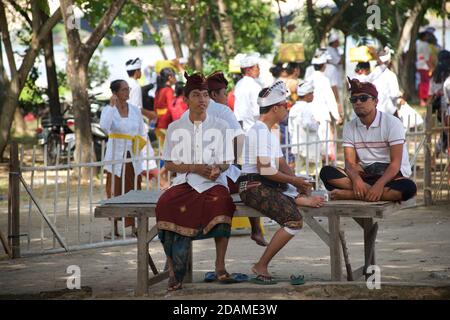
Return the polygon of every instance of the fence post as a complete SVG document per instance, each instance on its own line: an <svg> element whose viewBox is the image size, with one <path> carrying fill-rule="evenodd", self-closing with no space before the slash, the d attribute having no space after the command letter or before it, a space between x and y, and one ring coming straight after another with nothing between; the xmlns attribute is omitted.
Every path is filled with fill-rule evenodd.
<svg viewBox="0 0 450 320"><path fill-rule="evenodd" d="M11 248L12 252L12 258L20 258L20 177L19 179L20 171L20 166L18 154L18 146L16 142L11 142L10 147L9 174L9 182L8 205L8 226L9 244Z"/></svg>
<svg viewBox="0 0 450 320"><path fill-rule="evenodd" d="M431 151L432 129L432 110L430 105L427 105L427 109L425 123L425 140L424 149L425 153L424 166L424 203L426 207L432 204L432 187L431 166L431 162L432 158Z"/></svg>

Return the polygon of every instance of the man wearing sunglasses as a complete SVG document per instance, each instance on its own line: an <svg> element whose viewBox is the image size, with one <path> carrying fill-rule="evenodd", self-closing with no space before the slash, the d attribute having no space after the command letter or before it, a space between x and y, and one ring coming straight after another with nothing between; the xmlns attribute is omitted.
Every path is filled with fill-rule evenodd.
<svg viewBox="0 0 450 320"><path fill-rule="evenodd" d="M331 200L360 200L373 202L378 201L405 201L411 198L416 194L417 188L414 182L408 178L412 172L405 143L405 133L401 120L391 115L377 110L378 94L376 87L370 83L349 78L351 95L350 100L357 117L344 125L343 142L345 161L345 169L328 166L323 167L320 173L321 179L324 183L326 188L331 191Z"/></svg>

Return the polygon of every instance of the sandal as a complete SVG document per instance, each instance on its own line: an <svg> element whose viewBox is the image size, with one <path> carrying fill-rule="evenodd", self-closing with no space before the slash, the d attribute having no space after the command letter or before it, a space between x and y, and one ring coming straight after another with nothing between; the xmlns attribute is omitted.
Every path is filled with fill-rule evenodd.
<svg viewBox="0 0 450 320"><path fill-rule="evenodd" d="M204 282L213 282L217 280L216 273L212 271L208 272L206 272L204 278Z"/></svg>
<svg viewBox="0 0 450 320"><path fill-rule="evenodd" d="M305 284L304 276L302 275L297 275L299 276L293 275L291 275L290 278L290 283L293 285L301 285Z"/></svg>
<svg viewBox="0 0 450 320"><path fill-rule="evenodd" d="M250 279L250 282L260 285L272 285L277 284L277 282L273 277L260 274Z"/></svg>
<svg viewBox="0 0 450 320"><path fill-rule="evenodd" d="M228 272L224 270L224 271L217 272L216 275L218 282L223 283L221 284L226 284L237 283L238 281L231 276Z"/></svg>
<svg viewBox="0 0 450 320"><path fill-rule="evenodd" d="M232 273L231 276L236 282L237 283L245 282L249 281L249 276L243 273Z"/></svg>

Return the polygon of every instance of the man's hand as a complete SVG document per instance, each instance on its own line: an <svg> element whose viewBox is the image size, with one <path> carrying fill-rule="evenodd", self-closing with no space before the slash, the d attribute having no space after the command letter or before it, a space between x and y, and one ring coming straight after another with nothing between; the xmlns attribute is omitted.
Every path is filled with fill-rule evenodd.
<svg viewBox="0 0 450 320"><path fill-rule="evenodd" d="M117 106L118 102L118 99L116 95L114 94L113 94L110 99L110 106L114 107Z"/></svg>
<svg viewBox="0 0 450 320"><path fill-rule="evenodd" d="M193 169L190 171L197 174L212 181L215 181L218 177L220 175L220 171L219 167L203 164L197 164L193 165Z"/></svg>
<svg viewBox="0 0 450 320"><path fill-rule="evenodd" d="M383 185L375 183L368 191L366 195L364 200L367 201L371 202L375 202L380 200L383 193L384 187Z"/></svg>
<svg viewBox="0 0 450 320"><path fill-rule="evenodd" d="M212 168L211 173L209 179L213 181L214 181L220 176L221 172L220 168L218 167L220 166L213 165Z"/></svg>
<svg viewBox="0 0 450 320"><path fill-rule="evenodd" d="M292 184L296 187L298 192L300 193L309 195L310 194L312 189L312 185L304 179L300 177L295 177Z"/></svg>
<svg viewBox="0 0 450 320"><path fill-rule="evenodd" d="M361 178L354 179L356 180L352 182L353 186L353 191L356 199L360 200L364 200L366 195L367 194L369 189L365 183Z"/></svg>

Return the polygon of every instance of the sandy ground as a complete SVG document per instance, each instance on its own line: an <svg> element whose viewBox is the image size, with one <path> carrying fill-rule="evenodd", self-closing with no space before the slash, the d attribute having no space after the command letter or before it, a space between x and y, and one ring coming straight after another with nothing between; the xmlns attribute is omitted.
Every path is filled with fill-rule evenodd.
<svg viewBox="0 0 450 320"><path fill-rule="evenodd" d="M369 290L363 282L330 283L329 250L307 225L275 258L270 265L271 273L282 281L272 286L262 286L248 283L225 285L215 283L207 284L202 281L205 272L213 269L215 254L214 243L212 239L194 242L194 282L186 285L183 291L167 294L165 281L151 287L148 299L315 299L331 298L335 299L362 298L439 298L450 299L450 203L429 207L417 207L399 211L380 221L376 251L377 265L381 268L381 290ZM23 298L28 297L92 299L133 298L136 279L136 245L86 250L70 253L45 255L11 260L0 260L0 298ZM250 273L250 267L259 257L264 249L258 246L247 235L231 236L227 256L227 268L229 272ZM363 261L362 229L352 220L342 218L341 225L346 234L353 270L362 265ZM69 265L78 265L81 269L81 291L65 291L68 277L66 270ZM162 269L165 261L161 245L157 240L150 243L150 252L158 268ZM292 286L287 279L292 274L305 274L306 284L302 286ZM266 228L268 238L273 234L277 227ZM325 218L320 222L326 229L327 223Z"/></svg>

